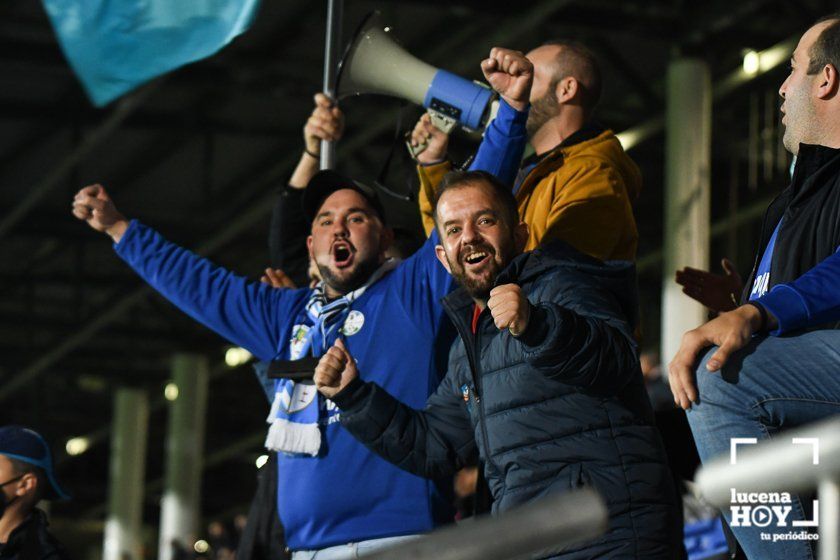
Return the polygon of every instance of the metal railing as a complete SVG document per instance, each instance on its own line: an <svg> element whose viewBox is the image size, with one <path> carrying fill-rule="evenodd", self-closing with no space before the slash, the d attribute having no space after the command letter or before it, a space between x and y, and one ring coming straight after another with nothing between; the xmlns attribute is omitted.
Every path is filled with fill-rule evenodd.
<svg viewBox="0 0 840 560"><path fill-rule="evenodd" d="M601 498L594 490L585 489L571 493L554 496L517 508L497 517L487 517L445 528L424 537L409 541L368 557L373 560L509 560L550 554L559 549L586 542L602 534L607 529L608 517L606 506Z"/></svg>
<svg viewBox="0 0 840 560"><path fill-rule="evenodd" d="M819 556L820 560L840 560L840 416L788 432L783 432L772 440L753 445L755 441L748 438L732 440L729 456L717 458L701 468L696 477L697 486L702 497L715 506L726 508L731 505L733 488L740 493L755 492L759 493L778 492L801 493L817 490L819 502L818 510Z"/></svg>

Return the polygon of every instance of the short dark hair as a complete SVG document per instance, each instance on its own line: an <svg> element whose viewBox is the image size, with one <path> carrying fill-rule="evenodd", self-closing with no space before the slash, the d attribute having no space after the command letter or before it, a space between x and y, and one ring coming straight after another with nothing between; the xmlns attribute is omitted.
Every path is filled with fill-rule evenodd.
<svg viewBox="0 0 840 560"><path fill-rule="evenodd" d="M840 70L840 11L835 13L821 18L813 24L816 25L827 22L833 22L820 32L821 33L809 50L809 62L807 70L807 74L812 75L818 73L827 65L831 64L838 70Z"/></svg>
<svg viewBox="0 0 840 560"><path fill-rule="evenodd" d="M546 42L543 46L556 46L561 47L560 53L555 59L555 68L549 86L549 92L555 91L558 83L564 78L570 76L575 77L581 87L580 97L583 108L587 113L591 113L599 102L602 91L602 78L599 63L593 51L578 40L558 38Z"/></svg>
<svg viewBox="0 0 840 560"><path fill-rule="evenodd" d="M447 173L444 177L438 189L434 204L434 216L435 224L438 225L438 203L445 192L458 188L471 185L484 184L488 185L496 196L502 203L505 212L504 219L512 230L520 222L517 203L514 195L510 187L488 172L479 170L468 171L457 170Z"/></svg>
<svg viewBox="0 0 840 560"><path fill-rule="evenodd" d="M14 476L21 476L32 473L37 478L37 484L35 498L35 502L40 501L45 492L45 484L49 484L45 472L42 468L28 462L13 458L7 457L10 462Z"/></svg>

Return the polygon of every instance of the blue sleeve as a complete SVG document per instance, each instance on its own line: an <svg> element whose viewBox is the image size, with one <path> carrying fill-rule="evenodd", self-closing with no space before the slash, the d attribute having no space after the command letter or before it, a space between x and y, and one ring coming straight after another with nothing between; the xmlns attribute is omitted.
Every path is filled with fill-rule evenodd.
<svg viewBox="0 0 840 560"><path fill-rule="evenodd" d="M528 115L528 110L519 113L504 101L500 99L498 112L486 131L475 158L470 166L470 170L481 170L489 172L501 180L505 184L513 186L527 141L527 135L525 125Z"/></svg>
<svg viewBox="0 0 840 560"><path fill-rule="evenodd" d="M135 272L164 297L187 314L233 343L243 347L261 360L272 360L277 353L283 336L283 322L291 313L295 303L306 290L277 289L234 274L168 241L155 231L134 220L115 247L117 253Z"/></svg>
<svg viewBox="0 0 840 560"><path fill-rule="evenodd" d="M840 321L840 247L837 252L825 259L793 282L777 285L767 294L755 300L778 320L778 328L769 334L776 336L801 328L811 327L833 322Z"/></svg>
<svg viewBox="0 0 840 560"><path fill-rule="evenodd" d="M393 274L397 275L396 284L399 296L405 308L421 330L430 329L436 332L444 316L444 311L440 303L441 299L453 290L454 280L438 260L435 251L435 247L439 242L439 236L435 228L423 245L416 253L399 265Z"/></svg>

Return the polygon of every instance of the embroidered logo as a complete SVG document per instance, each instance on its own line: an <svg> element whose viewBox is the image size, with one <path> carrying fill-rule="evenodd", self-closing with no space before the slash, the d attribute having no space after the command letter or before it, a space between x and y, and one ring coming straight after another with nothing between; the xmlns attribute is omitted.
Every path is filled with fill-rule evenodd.
<svg viewBox="0 0 840 560"><path fill-rule="evenodd" d="M350 336L354 335L360 331L364 325L365 319L364 315L359 311L353 309L348 315L342 328L342 333L346 336Z"/></svg>
<svg viewBox="0 0 840 560"><path fill-rule="evenodd" d="M290 359L294 360L299 359L304 348L305 343L308 331L310 330L310 327L306 325L294 325L292 329L292 336L290 342Z"/></svg>

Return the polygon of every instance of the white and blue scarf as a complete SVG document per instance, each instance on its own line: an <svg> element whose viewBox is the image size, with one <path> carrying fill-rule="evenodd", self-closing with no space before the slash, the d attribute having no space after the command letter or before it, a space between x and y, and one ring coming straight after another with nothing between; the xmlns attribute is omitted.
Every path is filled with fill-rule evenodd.
<svg viewBox="0 0 840 560"><path fill-rule="evenodd" d="M275 397L266 421L270 426L265 443L267 449L292 455L317 456L321 448L321 429L326 423L326 401L312 383L296 383L287 379L277 379L274 384ZM342 328L350 312L351 305L374 283L386 273L394 269L400 262L395 259L389 259L374 273L362 287L335 300L328 301L325 294L323 280L315 287L305 308L306 316L294 326L288 359L295 360L310 355L317 357L323 355L342 334Z"/></svg>

